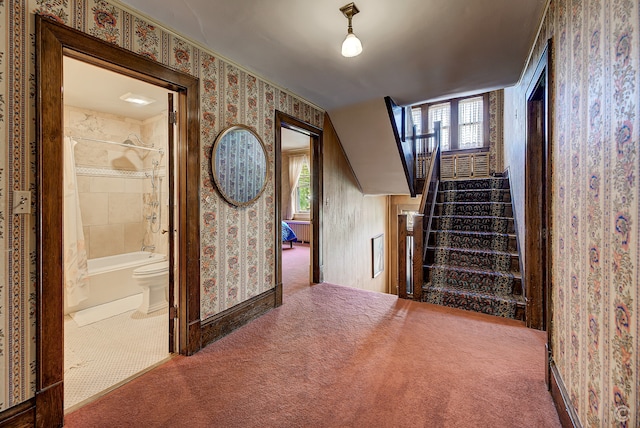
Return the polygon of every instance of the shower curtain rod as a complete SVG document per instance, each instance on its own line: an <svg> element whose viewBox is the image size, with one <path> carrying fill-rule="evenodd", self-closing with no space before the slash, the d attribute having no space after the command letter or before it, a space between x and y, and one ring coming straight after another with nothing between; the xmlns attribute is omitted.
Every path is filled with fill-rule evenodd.
<svg viewBox="0 0 640 428"><path fill-rule="evenodd" d="M164 155L164 152L162 148L155 148L149 147L139 146L132 144L128 144L110 141L90 138L84 137L71 137L72 139L89 141L102 143L120 146L125 147L157 152Z"/></svg>

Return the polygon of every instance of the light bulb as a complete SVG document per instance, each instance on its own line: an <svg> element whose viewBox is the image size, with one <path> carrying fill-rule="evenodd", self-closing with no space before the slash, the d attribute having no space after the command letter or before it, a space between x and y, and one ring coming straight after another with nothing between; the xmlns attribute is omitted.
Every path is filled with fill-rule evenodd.
<svg viewBox="0 0 640 428"><path fill-rule="evenodd" d="M351 32L349 32L346 37L342 45L342 55L345 57L354 57L358 55L362 52L362 45L359 39Z"/></svg>

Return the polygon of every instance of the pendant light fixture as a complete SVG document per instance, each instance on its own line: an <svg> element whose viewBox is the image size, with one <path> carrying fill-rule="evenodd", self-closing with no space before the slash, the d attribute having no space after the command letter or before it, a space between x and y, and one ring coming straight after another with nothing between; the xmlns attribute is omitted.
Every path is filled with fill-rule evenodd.
<svg viewBox="0 0 640 428"><path fill-rule="evenodd" d="M342 55L345 57L354 57L358 55L362 52L362 45L360 40L356 36L353 32L352 25L352 19L355 14L359 13L359 10L353 2L340 8L340 11L347 17L348 21L348 33L342 45Z"/></svg>

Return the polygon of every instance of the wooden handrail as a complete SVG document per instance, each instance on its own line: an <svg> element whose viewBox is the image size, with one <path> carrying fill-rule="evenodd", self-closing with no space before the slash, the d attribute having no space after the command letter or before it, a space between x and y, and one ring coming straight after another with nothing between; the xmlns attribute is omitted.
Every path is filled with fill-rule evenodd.
<svg viewBox="0 0 640 428"><path fill-rule="evenodd" d="M396 104L390 97L386 96L384 99L390 121L391 126L402 163L410 193L412 197L416 197L415 178L415 146L413 133L415 128L413 125L409 126L412 121L411 115L406 113L406 108Z"/></svg>
<svg viewBox="0 0 640 428"><path fill-rule="evenodd" d="M414 273L413 280L413 296L414 300L421 300L423 280L423 266L427 251L428 242L440 178L441 132L440 122L436 122L434 131L436 144L434 151L432 153L428 173L425 179L419 211L419 215L414 217L414 238L413 269Z"/></svg>
<svg viewBox="0 0 640 428"><path fill-rule="evenodd" d="M440 181L440 160L441 152L440 148L441 144L440 141L441 131L440 122L436 122L435 127L434 136L436 141L436 145L430 159L430 164L428 172L425 178L425 182L423 187L420 207L419 212L430 217L431 217L431 212L427 213L425 210L427 206L430 210L433 207L429 206L428 207L429 201L432 205L435 200L435 194L429 194L432 189L432 183Z"/></svg>

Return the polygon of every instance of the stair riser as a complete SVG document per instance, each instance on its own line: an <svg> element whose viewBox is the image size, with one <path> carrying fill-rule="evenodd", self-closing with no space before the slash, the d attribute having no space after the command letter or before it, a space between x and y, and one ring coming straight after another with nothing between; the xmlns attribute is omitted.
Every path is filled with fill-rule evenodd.
<svg viewBox="0 0 640 428"><path fill-rule="evenodd" d="M423 301L430 303L488 314L508 318L524 320L524 311L519 308L515 302L508 302L488 299L471 295L452 294L444 290L429 290L426 295Z"/></svg>
<svg viewBox="0 0 640 428"><path fill-rule="evenodd" d="M443 191L438 193L437 202L510 202L511 198L509 190L503 189L492 189L490 190L448 191Z"/></svg>
<svg viewBox="0 0 640 428"><path fill-rule="evenodd" d="M476 292L495 293L504 295L513 294L517 287L516 282L521 282L519 278L507 274L497 275L488 273L484 274L473 273L460 270L450 269L434 268L428 267L426 276L431 284L435 284L438 286L444 286Z"/></svg>
<svg viewBox="0 0 640 428"><path fill-rule="evenodd" d="M508 179L500 178L494 178L492 179L459 180L455 181L445 181L441 182L440 190L471 190L494 189L509 189L509 183Z"/></svg>
<svg viewBox="0 0 640 428"><path fill-rule="evenodd" d="M507 254L500 254L484 253L480 254L467 252L467 251L438 248L429 250L432 254L435 264L466 268L503 272L515 272L519 271L519 267L518 258Z"/></svg>
<svg viewBox="0 0 640 428"><path fill-rule="evenodd" d="M434 215L439 216L485 216L508 217L513 217L513 210L510 203L485 203L481 204L475 203L457 203L439 203L435 205L434 211Z"/></svg>
<svg viewBox="0 0 640 428"><path fill-rule="evenodd" d="M431 232L427 240L428 246L424 268L424 277L429 282L423 289L423 300L433 303L510 318L524 319L525 306L522 290L514 220L508 179L500 178L447 181L441 182L435 205L434 217L430 227Z"/></svg>
<svg viewBox="0 0 640 428"><path fill-rule="evenodd" d="M436 231L431 234L429 241L429 246L434 247L460 248L471 249L485 249L495 251L501 251L506 252L517 251L517 244L514 236L491 234L493 235L465 233L457 233L454 231Z"/></svg>
<svg viewBox="0 0 640 428"><path fill-rule="evenodd" d="M477 232L513 233L515 233L514 223L512 219L494 218L484 218L480 219L471 217L467 218L463 217L441 217L433 219L432 230L451 230Z"/></svg>

